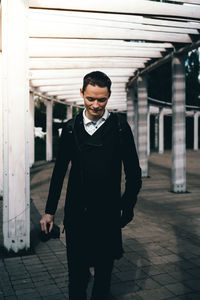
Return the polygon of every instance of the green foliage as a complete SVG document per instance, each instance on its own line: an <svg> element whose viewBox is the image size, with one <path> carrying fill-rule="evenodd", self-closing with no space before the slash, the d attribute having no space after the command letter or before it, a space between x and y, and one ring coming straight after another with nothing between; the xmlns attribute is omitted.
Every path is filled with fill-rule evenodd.
<svg viewBox="0 0 200 300"><path fill-rule="evenodd" d="M196 49L191 52L190 52L186 61L185 67L186 73L186 103L190 105L196 105L200 106L200 87L199 76L200 72L199 53L198 49Z"/></svg>
<svg viewBox="0 0 200 300"><path fill-rule="evenodd" d="M66 114L67 108L66 110L66 105L60 103L54 102L53 107L53 118L57 118L63 121L64 120L66 119Z"/></svg>
<svg viewBox="0 0 200 300"><path fill-rule="evenodd" d="M73 116L74 116L78 114L83 111L84 108L78 107L73 107Z"/></svg>
<svg viewBox="0 0 200 300"><path fill-rule="evenodd" d="M169 62L156 69L149 73L148 74L148 93L149 97L160 100L164 101L171 102L171 93L172 95L171 89L172 91L171 84L171 62Z"/></svg>
<svg viewBox="0 0 200 300"><path fill-rule="evenodd" d="M46 107L42 100L41 102L41 100L39 96L35 101L35 127L42 127L42 131L45 132L46 130Z"/></svg>
<svg viewBox="0 0 200 300"><path fill-rule="evenodd" d="M172 92L171 69L171 61L154 70L148 74L148 95L153 98L164 101L171 102ZM189 105L200 106L200 80L199 82L200 71L199 52L197 48L189 53L185 63L186 85L186 104Z"/></svg>
<svg viewBox="0 0 200 300"><path fill-rule="evenodd" d="M35 137L35 161L45 160L46 156L46 139L38 138L40 137Z"/></svg>

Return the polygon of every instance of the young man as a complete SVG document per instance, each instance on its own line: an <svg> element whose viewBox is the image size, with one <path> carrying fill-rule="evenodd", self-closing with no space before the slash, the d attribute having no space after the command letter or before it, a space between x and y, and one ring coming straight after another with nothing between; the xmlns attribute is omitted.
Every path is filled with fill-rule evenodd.
<svg viewBox="0 0 200 300"><path fill-rule="evenodd" d="M111 81L106 74L97 71L88 74L84 77L83 86L80 92L84 100L85 110L74 119L69 120L63 128L57 157L51 180L48 198L44 215L40 222L42 230L47 233L47 224L50 224L50 232L53 226L53 221L67 168L71 160L71 165L66 198L64 224L66 235L67 252L69 276L69 300L87 300L87 295L86 291L89 278L89 267L93 266L95 274L91 300L107 300L109 295L111 276L114 260L122 257L123 253L121 229L133 219L133 209L137 199L137 195L141 187L141 173L132 133L128 123L122 120L116 115L107 111L106 106L111 93ZM124 193L121 198L121 178L122 162L123 162L126 180Z"/></svg>

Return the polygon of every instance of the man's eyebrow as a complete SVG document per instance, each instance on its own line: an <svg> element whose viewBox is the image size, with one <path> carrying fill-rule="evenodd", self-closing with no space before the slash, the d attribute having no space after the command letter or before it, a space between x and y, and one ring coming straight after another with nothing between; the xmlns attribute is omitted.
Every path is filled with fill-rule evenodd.
<svg viewBox="0 0 200 300"><path fill-rule="evenodd" d="M95 98L88 96L86 96L87 99L93 101L95 100L100 101L105 101L109 98L103 97L105 98Z"/></svg>
<svg viewBox="0 0 200 300"><path fill-rule="evenodd" d="M99 98L95 98L88 96L86 96L87 99L98 100L107 100L108 98L107 97Z"/></svg>

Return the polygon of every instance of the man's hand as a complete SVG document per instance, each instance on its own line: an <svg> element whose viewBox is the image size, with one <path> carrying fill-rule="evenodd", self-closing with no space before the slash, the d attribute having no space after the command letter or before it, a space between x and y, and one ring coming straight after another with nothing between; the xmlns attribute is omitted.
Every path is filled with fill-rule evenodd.
<svg viewBox="0 0 200 300"><path fill-rule="evenodd" d="M40 221L41 226L41 230L45 232L45 234L49 234L47 233L52 231L50 230L52 230L54 221L53 222L54 216L49 214L45 214ZM49 224L49 231L47 228L47 224Z"/></svg>
<svg viewBox="0 0 200 300"><path fill-rule="evenodd" d="M133 209L124 209L122 210L121 219L121 228L124 228L128 223L132 221L134 216L134 212Z"/></svg>

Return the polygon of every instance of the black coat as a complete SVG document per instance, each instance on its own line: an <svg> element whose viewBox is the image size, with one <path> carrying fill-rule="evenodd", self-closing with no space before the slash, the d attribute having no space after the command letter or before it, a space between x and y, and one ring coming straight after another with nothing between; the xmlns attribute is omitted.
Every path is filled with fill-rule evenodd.
<svg viewBox="0 0 200 300"><path fill-rule="evenodd" d="M137 199L137 195L141 186L141 172L135 147L133 136L130 128L127 122L123 121L120 134L116 115L112 113L103 125L91 136L84 129L82 113L77 116L73 131L71 119L64 126L61 135L59 149L51 180L47 204L45 212L51 214L55 214L64 179L69 162L71 161L71 167L66 196L64 224L66 231L68 249L75 253L80 251L89 257L92 261L106 256L114 258L121 258L123 251L121 233L121 222L120 218L122 209L128 210L132 211ZM126 180L124 195L121 198L121 174L122 162L123 162Z"/></svg>

